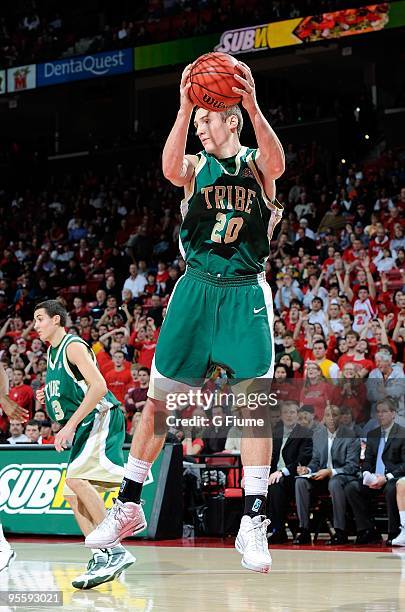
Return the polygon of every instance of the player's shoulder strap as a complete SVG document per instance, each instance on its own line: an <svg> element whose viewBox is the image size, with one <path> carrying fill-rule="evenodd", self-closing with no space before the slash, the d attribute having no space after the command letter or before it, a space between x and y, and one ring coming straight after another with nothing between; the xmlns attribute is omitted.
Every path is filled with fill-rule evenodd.
<svg viewBox="0 0 405 612"><path fill-rule="evenodd" d="M96 357L93 350L89 346L81 337L73 335L69 335L70 337L66 342L64 346L64 350L66 351L67 346L74 343L79 343L85 346L93 361L97 365ZM76 381L80 381L84 380L84 378L80 371L78 367L70 361L66 352L65 351L66 362L68 369L71 373Z"/></svg>
<svg viewBox="0 0 405 612"><path fill-rule="evenodd" d="M66 341L64 345L64 350L66 350L67 346L73 343L79 343L85 346L85 347L91 356L94 362L96 362L96 357L93 350L92 349L81 337L70 334L69 333L69 337Z"/></svg>

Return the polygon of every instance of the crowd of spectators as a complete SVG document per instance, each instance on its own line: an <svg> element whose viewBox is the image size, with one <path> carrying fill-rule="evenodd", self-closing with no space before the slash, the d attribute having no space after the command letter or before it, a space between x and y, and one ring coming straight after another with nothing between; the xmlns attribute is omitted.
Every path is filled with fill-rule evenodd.
<svg viewBox="0 0 405 612"><path fill-rule="evenodd" d="M315 143L304 147L286 146L286 173L277 183L277 197L286 210L273 239L265 271L274 296L275 382L281 409L271 413L275 433L279 432L283 441L298 424L315 436L326 432L345 438L347 454L356 451L357 470L360 464L360 440L372 438L382 419L391 419L390 429L405 426L405 381L404 364L405 314L405 157L403 151L386 150L376 159L361 163L343 159L332 165L323 148ZM80 335L92 347L108 386L120 400L126 417L127 442L133 437L146 398L151 364L167 304L176 281L186 269L178 249L180 192L163 179L156 152L154 160L146 158L139 162L113 166L108 173L88 169L84 174L66 173L39 190L31 189L0 194L0 356L10 380L10 397L31 413L25 425L0 415L0 443L52 444L60 425L50 422L44 408L35 400L35 391L45 383L46 347L35 334L32 320L34 304L51 297L60 300L69 311L68 332ZM346 537L341 519L343 502L350 504L360 526L359 543L378 542L379 534L364 520L363 496L358 493L352 459L345 457L348 489L332 483L333 470L342 468L337 455L324 465L308 452L286 476L287 462L280 447L272 462L271 521L282 521L286 500L295 493L300 516L299 544L310 542L308 516L310 484L290 485L298 468L320 471L328 480L336 514L334 527L343 532L331 543L343 543ZM194 427L169 432L183 444L184 455L193 462L200 454L240 451L241 428L219 426L213 421L209 429ZM389 493L389 509L395 506L395 490L385 477L377 487ZM286 540L283 527L275 528L274 542ZM393 459L393 473L405 475L405 466L399 466ZM376 470L375 461L365 454L369 473ZM223 373L218 370L211 383L221 386ZM212 418L223 413L223 406L212 407ZM391 541L398 529L391 519ZM399 438L405 440L405 429L399 429Z"/></svg>
<svg viewBox="0 0 405 612"><path fill-rule="evenodd" d="M21 0L9 7L4 7L0 21L0 68L28 63L56 59L60 57L153 43L220 31L226 29L246 26L347 8L347 3L340 0L308 0L294 3L283 0L253 0L247 4L241 0L145 0L138 2L98 3L94 10L85 5L73 8L69 5L56 7L50 0ZM364 4L361 0L352 0L350 8Z"/></svg>
<svg viewBox="0 0 405 612"><path fill-rule="evenodd" d="M311 406L317 423L323 419L326 402L344 404L350 408L355 426L372 428L376 403L381 397L379 382L398 403L398 419L405 423L403 353L405 333L405 239L404 234L405 176L403 152L387 151L376 160L363 164L339 162L333 174L327 173L323 151L315 144L303 149L286 146L287 173L278 183L278 198L286 210L272 245L265 272L273 290L275 310L274 329L276 353L275 377L283 397L297 400L301 406ZM0 357L10 377L12 397L29 409L32 419L39 408L32 393L44 382L46 348L34 333L32 320L33 306L42 299L57 298L66 305L70 316L68 331L81 335L92 347L109 387L121 401L127 416L127 431L131 432L133 415L141 410L145 400L150 367L168 299L178 278L184 273L185 264L177 249L180 220L177 190L164 181L158 163L144 163L125 168L120 164L108 176L89 171L77 177L67 174L58 191L2 193L0 211ZM0 422L3 436L10 437L9 425L4 415Z"/></svg>

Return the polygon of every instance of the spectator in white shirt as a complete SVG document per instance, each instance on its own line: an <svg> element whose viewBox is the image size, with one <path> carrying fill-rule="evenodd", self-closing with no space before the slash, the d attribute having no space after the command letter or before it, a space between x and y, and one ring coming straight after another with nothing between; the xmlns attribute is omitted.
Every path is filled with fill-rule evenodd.
<svg viewBox="0 0 405 612"><path fill-rule="evenodd" d="M323 309L323 300L319 297L315 297L311 303L311 308L310 312L308 316L308 322L311 324L319 323L322 327L325 337L328 333L327 317Z"/></svg>
<svg viewBox="0 0 405 612"><path fill-rule="evenodd" d="M391 250L385 247L380 250L378 254L373 261L377 268L378 272L388 272L396 267L395 259L392 255Z"/></svg>
<svg viewBox="0 0 405 612"><path fill-rule="evenodd" d="M123 287L122 292L127 289L131 291L133 298L138 298L140 294L142 294L147 283L147 280L144 275L138 272L137 264L131 264L129 267L130 276L126 279Z"/></svg>
<svg viewBox="0 0 405 612"><path fill-rule="evenodd" d="M20 443L30 443L30 439L23 433L23 423L17 420L10 420L10 426L9 428L11 436L7 440L8 444L14 445Z"/></svg>

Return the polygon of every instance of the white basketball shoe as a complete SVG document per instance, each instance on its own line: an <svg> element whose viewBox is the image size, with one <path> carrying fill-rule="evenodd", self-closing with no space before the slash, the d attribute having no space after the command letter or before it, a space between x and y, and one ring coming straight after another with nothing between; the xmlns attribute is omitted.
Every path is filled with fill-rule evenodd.
<svg viewBox="0 0 405 612"><path fill-rule="evenodd" d="M132 502L122 502L116 498L114 505L108 512L103 521L97 526L95 530L88 535L85 540L85 546L92 548L112 548L118 545L125 538L139 533L144 530L147 526L145 515L141 504L137 504Z"/></svg>
<svg viewBox="0 0 405 612"><path fill-rule="evenodd" d="M0 572L8 568L14 560L16 558L16 554L14 550L6 543L1 549L0 547Z"/></svg>
<svg viewBox="0 0 405 612"><path fill-rule="evenodd" d="M272 559L268 547L267 532L267 528L270 523L269 519L262 516L258 516L253 518L245 514L242 518L239 531L235 543L236 550L243 556L241 562L242 566L253 571L264 573L268 573L271 569Z"/></svg>
<svg viewBox="0 0 405 612"><path fill-rule="evenodd" d="M398 536L392 540L392 546L398 546L405 547L405 528L402 528L401 526L401 530Z"/></svg>

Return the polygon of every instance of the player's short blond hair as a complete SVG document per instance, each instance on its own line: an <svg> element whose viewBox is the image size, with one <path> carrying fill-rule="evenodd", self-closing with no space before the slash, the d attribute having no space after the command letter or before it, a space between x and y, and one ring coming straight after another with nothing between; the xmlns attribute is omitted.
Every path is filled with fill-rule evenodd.
<svg viewBox="0 0 405 612"><path fill-rule="evenodd" d="M239 138L243 127L243 116L240 108L238 105L234 105L221 112L220 114L224 122L226 121L228 117L234 115L238 118L238 123L237 132Z"/></svg>

